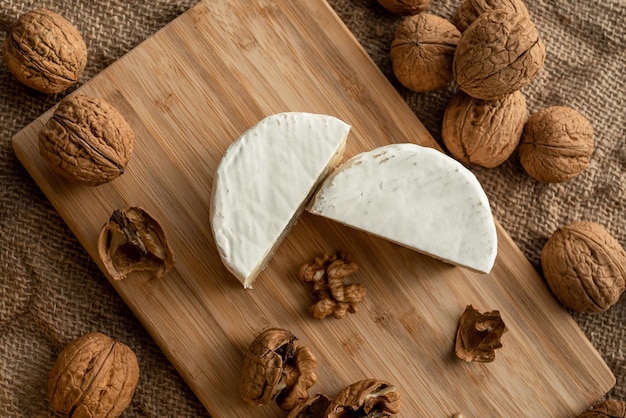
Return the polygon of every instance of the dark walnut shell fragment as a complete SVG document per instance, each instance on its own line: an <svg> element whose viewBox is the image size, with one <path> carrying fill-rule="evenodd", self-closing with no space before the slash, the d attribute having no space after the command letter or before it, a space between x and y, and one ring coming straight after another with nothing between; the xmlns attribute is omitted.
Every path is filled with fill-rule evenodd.
<svg viewBox="0 0 626 418"><path fill-rule="evenodd" d="M451 83L453 79L452 66L455 49L461 35L454 25L450 21L435 15L423 13L403 19L399 24L392 42L390 53L394 74L400 83L412 91L421 92L430 91L442 88Z"/></svg>
<svg viewBox="0 0 626 418"><path fill-rule="evenodd" d="M369 417L383 418L392 416L400 411L401 403L401 397L399 392L396 387L385 381L373 379L365 379L347 386L338 393L327 409L327 418L336 418Z"/></svg>
<svg viewBox="0 0 626 418"><path fill-rule="evenodd" d="M576 417L578 418L626 418L626 403L623 401L610 399L598 403L592 407L592 409L581 414Z"/></svg>
<svg viewBox="0 0 626 418"><path fill-rule="evenodd" d="M323 394L317 394L312 397L299 403L291 410L287 416L287 418L327 418L326 411L332 400Z"/></svg>
<svg viewBox="0 0 626 418"><path fill-rule="evenodd" d="M75 94L62 99L58 106L39 134L39 149L42 156L50 165L53 170L64 178L90 186L96 186L113 180L123 174L132 153L134 144L134 133L131 127L121 114L110 104L103 99Z"/></svg>
<svg viewBox="0 0 626 418"><path fill-rule="evenodd" d="M482 14L489 11L499 9L508 9L526 16L529 16L528 10L522 0L464 0L458 8L452 20L457 28L462 32Z"/></svg>
<svg viewBox="0 0 626 418"><path fill-rule="evenodd" d="M456 337L455 348L455 353L457 357L468 362L491 362L495 360L495 350L502 347L501 340L502 335L506 332L506 328L499 311L494 310L486 313L481 313L471 305L468 305L465 310L460 319Z"/></svg>
<svg viewBox="0 0 626 418"><path fill-rule="evenodd" d="M397 15L402 16L414 15L419 13L426 9L430 5L430 0L378 0L379 4L388 11Z"/></svg>
<svg viewBox="0 0 626 418"><path fill-rule="evenodd" d="M255 406L266 405L273 401L284 411L289 411L301 402L309 398L308 391L318 380L314 370L318 361L308 347L299 345L297 338L289 331L278 328L271 328L262 332L255 337L244 357L239 383L239 392L244 401Z"/></svg>
<svg viewBox="0 0 626 418"><path fill-rule="evenodd" d="M174 258L164 231L157 220L140 207L130 207L122 210L116 209L112 214L109 221L104 225L100 232L98 242L98 253L107 271L114 280L121 280L134 271L152 271L158 279L163 276L174 266Z"/></svg>
<svg viewBox="0 0 626 418"><path fill-rule="evenodd" d="M531 115L525 125L519 147L520 161L526 172L532 177L537 180L550 183L563 182L574 178L587 168L594 150L594 138L592 125L584 116L574 109L564 106L553 106L541 110Z"/></svg>
<svg viewBox="0 0 626 418"><path fill-rule="evenodd" d="M579 221L557 229L543 247L541 254L541 262L544 276L552 292L561 303L574 311L590 313L606 311L618 301L626 287L626 253L618 241L601 225L595 222Z"/></svg>
<svg viewBox="0 0 626 418"><path fill-rule="evenodd" d="M131 402L139 379L139 366L135 354L128 346L101 333L95 332L81 336L70 343L61 351L50 372L48 383L48 394L52 408L71 417L119 417Z"/></svg>
<svg viewBox="0 0 626 418"><path fill-rule="evenodd" d="M528 85L543 66L545 57L545 48L535 27L527 16L507 9L496 9L482 14L463 32L456 49L453 64L453 74L460 88L472 97L485 100L492 100L501 98Z"/></svg>
<svg viewBox="0 0 626 418"><path fill-rule="evenodd" d="M78 81L82 74L87 61L87 49L82 37L76 27L63 17L47 9L41 8L29 12L20 17L10 29L3 46L3 59L11 73L22 83L41 92L48 94L60 93Z"/></svg>
<svg viewBox="0 0 626 418"><path fill-rule="evenodd" d="M454 158L466 164L474 164L488 168L496 167L508 159L517 147L520 141L527 115L527 108L525 99L521 91L517 91L501 99L493 100L479 100L459 91L450 101L444 113L442 129L442 139L447 149Z"/></svg>

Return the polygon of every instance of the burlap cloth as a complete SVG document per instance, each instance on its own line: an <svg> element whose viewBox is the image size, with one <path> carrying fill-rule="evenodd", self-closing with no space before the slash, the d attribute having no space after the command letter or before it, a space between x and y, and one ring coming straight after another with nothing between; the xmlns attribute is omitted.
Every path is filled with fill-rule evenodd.
<svg viewBox="0 0 626 418"><path fill-rule="evenodd" d="M51 416L46 393L47 375L59 351L70 341L83 333L99 330L124 341L135 350L141 365L141 379L133 400L124 416L204 416L205 410L98 269L13 154L11 137L59 100L61 96L47 97L21 86L0 63L0 416ZM625 0L527 0L527 6L548 50L544 69L524 92L530 113L551 105L569 105L590 119L595 131L596 148L588 170L565 184L540 184L525 174L516 156L494 170L472 167L489 195L495 216L538 270L541 246L558 226L582 219L600 221L624 246L626 242L626 109L626 28L623 20L626 15ZM85 82L193 5L196 0L96 1L62 0L32 1L0 0L2 26L35 6L46 6L74 22L85 38L90 57L81 83ZM393 75L387 52L399 19L383 10L375 0L328 0L380 68L388 76L436 139L440 140L442 114L454 88L424 94L411 93L400 87ZM617 384L608 397L626 400L626 296L606 313L572 315L616 375ZM432 0L430 12L450 19L461 0Z"/></svg>

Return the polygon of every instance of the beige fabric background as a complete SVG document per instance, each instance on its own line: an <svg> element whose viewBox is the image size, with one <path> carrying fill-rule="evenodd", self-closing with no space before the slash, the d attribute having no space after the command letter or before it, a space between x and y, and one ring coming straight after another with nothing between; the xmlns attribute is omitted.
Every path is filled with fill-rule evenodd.
<svg viewBox="0 0 626 418"><path fill-rule="evenodd" d="M77 336L96 329L122 340L136 350L141 366L140 384L125 417L204 416L204 409L103 276L12 153L11 137L59 100L61 96L47 97L21 86L0 63L0 416L52 417L46 394L47 374L60 349ZM527 0L527 7L548 49L545 67L525 92L530 113L551 105L570 105L589 118L595 130L596 148L589 169L570 182L553 185L537 183L525 174L515 155L500 167L489 170L472 167L489 195L495 215L532 263L539 269L539 251L551 233L559 226L580 219L599 221L625 246L626 242L626 107L626 36L624 0ZM0 24L4 27L17 16L37 6L46 6L74 22L86 40L90 59L80 83L85 82L194 4L195 0L54 0L36 1L0 0ZM399 86L391 71L387 52L399 19L385 11L373 0L328 0L339 15L438 141L443 112L454 88L423 94L410 93ZM572 315L617 376L617 384L608 397L626 400L626 296L608 312L594 315ZM433 0L428 12L450 18L462 0ZM0 42L5 38L4 30L0 32Z"/></svg>

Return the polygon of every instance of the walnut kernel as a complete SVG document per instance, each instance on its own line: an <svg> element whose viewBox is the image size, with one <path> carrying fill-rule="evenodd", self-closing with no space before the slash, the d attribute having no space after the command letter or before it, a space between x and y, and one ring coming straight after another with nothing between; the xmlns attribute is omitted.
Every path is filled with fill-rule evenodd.
<svg viewBox="0 0 626 418"><path fill-rule="evenodd" d="M397 15L401 16L414 15L419 13L426 9L430 3L430 0L378 0L378 3L388 11Z"/></svg>
<svg viewBox="0 0 626 418"><path fill-rule="evenodd" d="M534 25L526 15L507 9L497 9L481 14L462 34L455 52L453 64L453 74L460 88L472 97L485 100L492 100L501 98L529 84L543 66L545 57L545 48Z"/></svg>
<svg viewBox="0 0 626 418"><path fill-rule="evenodd" d="M130 207L122 210L114 210L109 220L101 229L98 240L98 253L107 271L114 280L121 280L134 271L152 271L158 279L166 274L174 265L174 258L166 236L159 222L142 208Z"/></svg>
<svg viewBox="0 0 626 418"><path fill-rule="evenodd" d="M134 144L134 132L126 120L113 106L103 99L77 94L73 94L63 99L58 105L51 118L46 122L39 135L39 149L42 156L56 173L67 179L91 186L99 185L113 180L123 174L132 153Z"/></svg>
<svg viewBox="0 0 626 418"><path fill-rule="evenodd" d="M527 173L535 179L544 182L563 182L574 178L588 167L594 148L593 128L589 121L577 111L569 107L563 106L552 106L541 110L531 115L525 125L519 147L520 162Z"/></svg>
<svg viewBox="0 0 626 418"><path fill-rule="evenodd" d="M453 18L453 21L456 27L462 32L482 14L488 11L499 9L509 9L526 16L529 16L528 10L522 0L464 0L458 8Z"/></svg>
<svg viewBox="0 0 626 418"><path fill-rule="evenodd" d="M393 415L399 413L401 406L401 397L399 392L396 387L385 381L373 379L364 379L348 386L341 390L332 401L328 407L326 414L327 418L373 417L385 418Z"/></svg>
<svg viewBox="0 0 626 418"><path fill-rule="evenodd" d="M76 27L63 17L58 14L44 8L39 8L31 11L21 16L10 29L3 46L3 58L10 72L22 83L34 89L47 94L54 94L62 92L78 81L84 70L87 60L87 49L82 37Z"/></svg>
<svg viewBox="0 0 626 418"><path fill-rule="evenodd" d="M609 399L598 403L593 406L591 410L584 412L576 417L579 418L626 418L626 402L612 399Z"/></svg>
<svg viewBox="0 0 626 418"><path fill-rule="evenodd" d="M526 100L519 90L501 99L487 101L473 98L460 90L450 101L444 113L442 132L442 139L447 149L453 157L464 163L470 163L489 168L496 167L508 159L518 146L526 119L527 113Z"/></svg>
<svg viewBox="0 0 626 418"><path fill-rule="evenodd" d="M52 408L73 417L119 417L131 402L139 379L139 366L135 354L128 346L101 333L95 332L81 336L70 343L61 351L50 372L48 383L48 393Z"/></svg>
<svg viewBox="0 0 626 418"><path fill-rule="evenodd" d="M465 310L460 319L455 342L455 353L459 358L468 362L491 362L495 360L495 350L502 347L500 340L502 336L507 330L498 310L481 313L471 305L467 305Z"/></svg>
<svg viewBox="0 0 626 418"><path fill-rule="evenodd" d="M461 34L451 22L441 17L431 14L422 13L417 15L404 18L399 24L392 42L390 54L394 74L401 84L413 91L419 92L430 91L447 86L453 80L452 65L455 50Z"/></svg>
<svg viewBox="0 0 626 418"><path fill-rule="evenodd" d="M541 262L544 276L552 292L563 305L577 312L599 312L607 310L617 302L626 287L626 253L617 240L601 225L595 222L579 221L557 229L543 247L541 254Z"/></svg>

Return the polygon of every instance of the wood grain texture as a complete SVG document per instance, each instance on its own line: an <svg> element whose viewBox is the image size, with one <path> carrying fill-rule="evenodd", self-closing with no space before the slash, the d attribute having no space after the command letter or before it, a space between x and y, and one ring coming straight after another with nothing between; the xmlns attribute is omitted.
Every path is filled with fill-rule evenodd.
<svg viewBox="0 0 626 418"><path fill-rule="evenodd" d="M136 147L126 173L111 183L93 188L68 183L53 174L38 154L37 135L52 109L14 136L14 152L101 269L96 250L97 234L115 208L140 205L160 220L175 253L177 267L162 280L138 273L112 285L140 320L207 409L215 417L284 417L276 406L256 408L244 404L235 390L245 349L259 331L273 325L293 331L318 356L318 382L312 391L332 395L348 384L367 377L385 379L400 387L404 401L401 417L447 417L459 411L466 417L569 417L580 412L614 386L614 377L569 315L556 301L525 257L498 224L499 254L492 272L486 276L446 264L305 212L251 290L246 291L221 263L211 235L208 212L213 174L223 153L232 141L264 116L283 111L304 111L331 114L352 125L344 158L392 142L411 142L436 147L434 140L324 0L294 2L285 0L234 0L222 3L204 0L80 88L79 92L105 98L125 114L137 134ZM362 268L354 277L366 286L369 295L358 312L340 320L315 320L308 317L309 288L295 278L298 267L321 253L338 249L349 250ZM452 352L459 317L469 302L480 310L499 309L509 329L493 364L472 364L459 361Z"/></svg>

